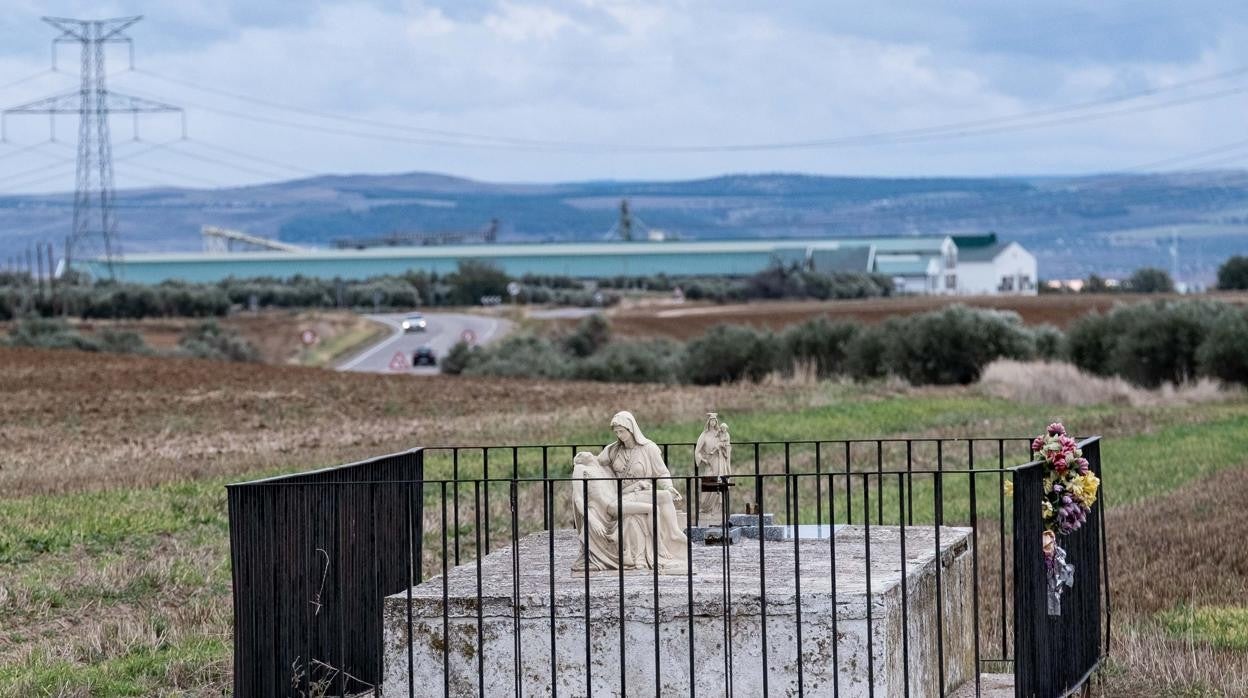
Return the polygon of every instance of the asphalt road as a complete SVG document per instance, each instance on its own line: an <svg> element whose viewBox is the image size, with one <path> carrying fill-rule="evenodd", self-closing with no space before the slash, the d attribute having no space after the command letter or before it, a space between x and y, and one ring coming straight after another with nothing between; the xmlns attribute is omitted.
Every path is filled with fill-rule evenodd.
<svg viewBox="0 0 1248 698"><path fill-rule="evenodd" d="M502 319L468 314L440 313L424 313L428 328L422 332L404 332L400 324L408 314L392 314L369 315L365 317L389 325L394 330L390 336L339 363L337 370L383 373L437 374L439 368L425 366L411 367L412 353L422 345L429 344L440 362L452 346L461 339L467 330L475 335L475 344L485 344L504 335L510 328L511 322Z"/></svg>

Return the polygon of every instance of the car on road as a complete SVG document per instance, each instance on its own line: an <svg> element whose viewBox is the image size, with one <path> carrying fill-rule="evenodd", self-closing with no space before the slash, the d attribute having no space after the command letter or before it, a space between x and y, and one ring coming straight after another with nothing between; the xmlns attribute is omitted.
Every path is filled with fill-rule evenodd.
<svg viewBox="0 0 1248 698"><path fill-rule="evenodd" d="M422 365L435 366L437 365L436 355L431 346L423 345L415 350L412 359L412 366L418 366Z"/></svg>
<svg viewBox="0 0 1248 698"><path fill-rule="evenodd" d="M420 314L414 314L405 317L401 324L402 329L406 332L422 332L427 330L427 320Z"/></svg>

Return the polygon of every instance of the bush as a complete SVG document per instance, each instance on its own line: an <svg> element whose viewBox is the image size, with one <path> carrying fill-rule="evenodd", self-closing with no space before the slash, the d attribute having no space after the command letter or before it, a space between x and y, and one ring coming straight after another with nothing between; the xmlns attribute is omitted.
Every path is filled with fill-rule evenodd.
<svg viewBox="0 0 1248 698"><path fill-rule="evenodd" d="M943 310L918 315L905 320L903 331L896 334L886 356L891 370L914 385L929 384L968 384L978 380L984 366L998 358L1027 359L1032 355L1031 336L1016 313L974 309L956 305Z"/></svg>
<svg viewBox="0 0 1248 698"><path fill-rule="evenodd" d="M870 326L860 329L846 346L846 371L856 380L863 381L882 378L890 372L889 352L896 342L896 337L902 332L903 320L896 318L890 318L880 325Z"/></svg>
<svg viewBox="0 0 1248 698"><path fill-rule="evenodd" d="M1066 358L1065 338L1061 330L1051 325L1038 325L1031 329L1032 341L1036 358L1048 361L1057 361Z"/></svg>
<svg viewBox="0 0 1248 698"><path fill-rule="evenodd" d="M1113 375L1113 369L1110 363L1110 358L1117 340L1118 329L1115 325L1115 321L1098 313L1091 313L1076 320L1068 330L1066 338L1066 350L1069 360L1083 371L1099 376L1107 377Z"/></svg>
<svg viewBox="0 0 1248 698"><path fill-rule="evenodd" d="M1166 271L1155 268L1142 268L1135 271L1126 282L1126 290L1136 293L1172 293L1175 289L1173 280Z"/></svg>
<svg viewBox="0 0 1248 698"><path fill-rule="evenodd" d="M480 304L482 296L507 296L506 288L511 278L499 268L489 263L473 260L460 261L457 271L447 276L447 283L452 287L448 300L451 304L462 305L475 305Z"/></svg>
<svg viewBox="0 0 1248 698"><path fill-rule="evenodd" d="M220 327L216 321L210 319L190 329L180 340L178 346L181 354L199 358L234 361L258 361L258 353L254 347L234 331Z"/></svg>
<svg viewBox="0 0 1248 698"><path fill-rule="evenodd" d="M565 337L562 342L564 349L573 356L582 358L593 354L610 341L611 332L607 319L599 312L581 319L573 332Z"/></svg>
<svg viewBox="0 0 1248 698"><path fill-rule="evenodd" d="M98 341L101 351L112 353L137 354L148 355L154 352L136 331L105 329L99 333Z"/></svg>
<svg viewBox="0 0 1248 698"><path fill-rule="evenodd" d="M9 346L54 349L73 349L85 351L101 351L100 344L93 339L83 336L63 319L53 318L30 317L16 321L4 343Z"/></svg>
<svg viewBox="0 0 1248 698"><path fill-rule="evenodd" d="M1197 363L1201 374L1228 382L1248 385L1248 325L1248 315L1243 311L1233 311L1225 315L1210 331L1197 352Z"/></svg>
<svg viewBox="0 0 1248 698"><path fill-rule="evenodd" d="M789 328L782 335L787 363L795 368L798 363L814 364L818 377L823 378L847 372L848 347L860 330L856 324L841 322L832 323L825 317L821 317Z"/></svg>
<svg viewBox="0 0 1248 698"><path fill-rule="evenodd" d="M683 364L683 375L686 381L701 385L718 384L746 379L756 381L780 367L781 344L774 334L768 331L758 331L750 327L734 325L716 325L700 337L688 343Z"/></svg>
<svg viewBox="0 0 1248 698"><path fill-rule="evenodd" d="M649 341L609 343L599 351L576 363L573 374L577 379L611 382L646 383L674 383L679 382L683 358L683 346L667 338Z"/></svg>
<svg viewBox="0 0 1248 698"><path fill-rule="evenodd" d="M477 348L462 340L454 344L440 362L440 373L451 375L457 375L463 372L472 362L476 358Z"/></svg>
<svg viewBox="0 0 1248 698"><path fill-rule="evenodd" d="M518 333L506 337L493 345L478 350L462 371L464 375L481 375L559 379L569 377L572 371L571 361L550 340L525 333Z"/></svg>
<svg viewBox="0 0 1248 698"><path fill-rule="evenodd" d="M1229 258L1218 268L1218 288L1222 290L1248 290L1248 256L1235 255Z"/></svg>

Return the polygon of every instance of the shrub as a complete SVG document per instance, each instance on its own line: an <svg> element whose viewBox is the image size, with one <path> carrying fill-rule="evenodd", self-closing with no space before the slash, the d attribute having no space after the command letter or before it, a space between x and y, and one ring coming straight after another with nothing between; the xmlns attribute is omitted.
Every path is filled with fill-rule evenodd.
<svg viewBox="0 0 1248 698"><path fill-rule="evenodd" d="M1248 385L1248 323L1248 315L1243 311L1234 311L1228 313L1212 328L1197 351L1197 359L1199 370L1202 375L1217 378L1224 381Z"/></svg>
<svg viewBox="0 0 1248 698"><path fill-rule="evenodd" d="M1137 293L1172 293L1175 289L1173 280L1166 271L1155 268L1142 268L1135 271L1126 282L1126 290Z"/></svg>
<svg viewBox="0 0 1248 698"><path fill-rule="evenodd" d="M860 330L856 324L841 322L832 323L824 316L804 323L790 327L783 333L782 337L787 363L791 366L801 363L809 363L814 365L818 376L822 378L847 372L848 346Z"/></svg>
<svg viewBox="0 0 1248 698"><path fill-rule="evenodd" d="M83 336L63 319L54 318L29 317L17 321L11 329L5 343L9 346L54 349L73 349L85 351L100 351L100 344L93 339Z"/></svg>
<svg viewBox="0 0 1248 698"><path fill-rule="evenodd" d="M1098 313L1091 313L1076 320L1068 330L1066 338L1067 355L1071 362L1083 371L1099 376L1113 376L1110 358L1117 340L1117 329L1113 320Z"/></svg>
<svg viewBox="0 0 1248 698"><path fill-rule="evenodd" d="M575 329L572 333L563 338L562 345L567 352L576 357L585 357L594 353L609 342L611 335L609 323L601 313L595 313L580 320Z"/></svg>
<svg viewBox="0 0 1248 698"><path fill-rule="evenodd" d="M525 333L511 334L498 342L475 352L474 357L463 370L463 375L485 375L515 377L528 377L557 379L569 377L572 369L571 362L550 340Z"/></svg>
<svg viewBox="0 0 1248 698"><path fill-rule="evenodd" d="M1229 258L1218 268L1218 288L1222 290L1248 290L1248 256L1235 255Z"/></svg>
<svg viewBox="0 0 1248 698"><path fill-rule="evenodd" d="M575 378L594 381L640 383L675 383L679 381L683 358L683 347L677 342L667 339L658 339L653 341L620 342L608 344L599 351L576 363L573 373Z"/></svg>
<svg viewBox="0 0 1248 698"><path fill-rule="evenodd" d="M154 352L136 331L105 329L99 333L98 340L101 351L112 353L137 354L148 355Z"/></svg>
<svg viewBox="0 0 1248 698"><path fill-rule="evenodd" d="M445 374L452 375L457 375L463 372L472 362L476 358L477 348L461 340L452 346L440 363L440 371Z"/></svg>
<svg viewBox="0 0 1248 698"><path fill-rule="evenodd" d="M846 370L855 380L864 381L885 377L890 371L889 348L895 345L896 338L902 331L903 321L897 318L891 318L879 325L864 327L846 344Z"/></svg>
<svg viewBox="0 0 1248 698"><path fill-rule="evenodd" d="M775 335L768 331L758 331L750 327L734 325L716 325L703 335L688 343L683 363L683 374L686 381L697 384L717 384L746 379L757 381L778 368L781 349L781 344Z"/></svg>
<svg viewBox="0 0 1248 698"><path fill-rule="evenodd" d="M887 355L891 370L913 384L967 384L978 380L985 365L998 358L1029 358L1032 353L1031 337L1016 313L974 309L956 305L942 310L918 315L905 320L903 331L896 333Z"/></svg>
<svg viewBox="0 0 1248 698"><path fill-rule="evenodd" d="M1054 361L1064 359L1066 354L1065 347L1065 338L1060 329L1048 324L1031 328L1031 336L1034 349L1034 354L1037 358L1047 361Z"/></svg>
<svg viewBox="0 0 1248 698"><path fill-rule="evenodd" d="M506 288L511 278L498 267L488 263L475 260L464 260L459 263L457 271L447 276L447 281L452 288L448 299L450 303L460 305L478 305L483 296L506 296Z"/></svg>
<svg viewBox="0 0 1248 698"><path fill-rule="evenodd" d="M215 320L208 320L190 329L179 341L179 350L183 355L201 358L235 361L258 361L258 353L254 347L234 331L227 328L222 328Z"/></svg>

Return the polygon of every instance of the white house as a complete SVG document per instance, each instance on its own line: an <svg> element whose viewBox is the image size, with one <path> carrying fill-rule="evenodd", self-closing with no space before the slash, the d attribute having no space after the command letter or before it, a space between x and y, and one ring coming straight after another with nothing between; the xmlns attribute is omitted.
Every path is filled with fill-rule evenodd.
<svg viewBox="0 0 1248 698"><path fill-rule="evenodd" d="M994 233L980 236L958 236L954 238L958 246L958 293L962 295L1036 295L1038 278L1036 257L1016 242L999 242Z"/></svg>

